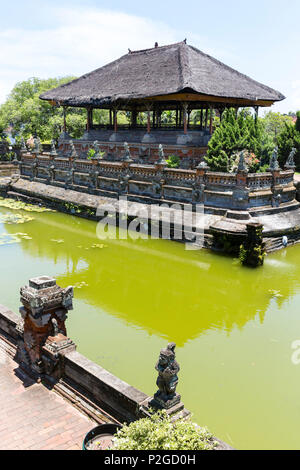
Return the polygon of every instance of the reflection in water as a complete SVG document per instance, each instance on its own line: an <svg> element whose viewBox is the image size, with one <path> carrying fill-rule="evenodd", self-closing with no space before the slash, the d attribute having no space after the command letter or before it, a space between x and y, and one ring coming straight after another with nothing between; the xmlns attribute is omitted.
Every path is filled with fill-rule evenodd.
<svg viewBox="0 0 300 470"><path fill-rule="evenodd" d="M153 367L158 351L169 340L178 344L177 356L182 369L180 374L179 391L183 395L185 404L193 410L197 420L238 448L298 448L300 443L298 439L300 372L290 361L290 343L300 336L299 303L300 245L267 257L265 267L256 270L243 268L234 260L204 251L185 251L184 245L161 240L115 241L99 241L96 237L96 223L57 213L33 214L36 220L20 225L4 225L2 231L12 234L25 231L28 237L21 239L19 244L0 247L1 259L5 269L1 292L1 302L16 310L18 306L17 289L32 276L44 274L55 275L60 286L75 285L75 308L68 321L68 332L78 345L80 351L132 384L149 393L155 391L155 374ZM282 436L281 427L291 431Z"/></svg>
<svg viewBox="0 0 300 470"><path fill-rule="evenodd" d="M265 269L256 270L241 268L236 261L205 252L186 252L184 247L161 240L117 241L110 240L103 242L96 239L95 232L95 224L59 214L37 214L38 222L38 247L36 243L37 229L37 222L25 225L26 232L33 240L21 240L22 248L33 257L53 259L56 264L58 261L65 262L67 272L57 277L62 286L87 283L87 287L76 291L76 298L81 298L96 306L133 324L177 342L179 346L212 328L219 328L230 332L234 326L241 328L258 314L263 323L265 313L274 295L280 305L299 287L300 266L292 263L292 252L286 251L288 257L283 260L277 259L267 260ZM6 230L12 233L16 230L14 225L9 225Z"/></svg>

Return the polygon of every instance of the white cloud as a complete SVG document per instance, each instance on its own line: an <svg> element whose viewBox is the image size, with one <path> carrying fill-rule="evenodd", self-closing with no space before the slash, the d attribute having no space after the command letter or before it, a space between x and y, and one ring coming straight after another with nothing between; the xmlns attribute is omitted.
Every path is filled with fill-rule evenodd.
<svg viewBox="0 0 300 470"><path fill-rule="evenodd" d="M219 43L211 37L173 29L165 23L120 12L115 12L98 8L88 8L72 7L72 9L53 7L44 12L52 21L53 26L47 29L41 28L30 29L22 28L10 28L0 31L0 61L1 65L0 80L0 103L4 102L8 94L16 83L34 76L44 78L71 75L79 76L103 65L127 53L129 48L133 50L153 47L156 40L160 44L167 44L183 40L186 35L188 42L196 47L226 63L231 64L238 69L239 58L235 50L229 48L227 44ZM274 106L277 110L286 111L300 108L299 80L285 90L289 99ZM283 89L278 82L278 89Z"/></svg>
<svg viewBox="0 0 300 470"><path fill-rule="evenodd" d="M1 65L0 84L0 103L4 101L7 95L16 82L35 76L43 78L68 75L80 75L103 65L128 52L128 48L139 49L153 47L155 40L164 45L184 38L178 38L176 32L163 23L152 21L148 19L127 14L96 9L90 9L72 8L72 10L61 8L52 10L52 14L54 27L46 30L9 29L0 31L0 61Z"/></svg>

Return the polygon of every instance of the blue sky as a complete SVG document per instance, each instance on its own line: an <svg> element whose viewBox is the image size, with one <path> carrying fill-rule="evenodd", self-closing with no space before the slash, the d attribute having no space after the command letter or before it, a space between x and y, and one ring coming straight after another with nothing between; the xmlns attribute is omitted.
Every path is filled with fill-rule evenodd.
<svg viewBox="0 0 300 470"><path fill-rule="evenodd" d="M288 98L272 108L283 112L300 109L300 0L254 0L247 2L243 0L216 0L212 1L192 0L188 2L173 0L130 1L68 0L53 1L33 0L8 2L0 0L1 13L0 20L0 102L2 102L16 82L34 76L45 78L52 76L80 75L113 60L126 53L128 48L135 49L152 47L157 40L160 45L187 39L193 45L253 78L281 91Z"/></svg>

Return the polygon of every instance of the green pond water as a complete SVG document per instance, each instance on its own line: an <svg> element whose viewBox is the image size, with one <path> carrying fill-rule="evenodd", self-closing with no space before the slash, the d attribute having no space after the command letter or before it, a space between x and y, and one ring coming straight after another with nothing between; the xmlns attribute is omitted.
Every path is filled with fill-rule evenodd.
<svg viewBox="0 0 300 470"><path fill-rule="evenodd" d="M241 267L235 260L205 251L186 251L184 245L164 240L113 240L99 241L96 236L96 223L55 212L33 213L0 207L0 253L1 267L0 302L18 312L19 306L19 288L27 283L29 278L43 274L55 276L60 286L75 285L74 310L70 312L67 324L68 335L77 343L80 352L132 385L149 394L156 391L154 366L161 348L171 341L177 342L177 359L181 367L178 389L187 408L191 410L195 421L208 427L216 435L238 449L300 448L300 366L292 363L292 343L300 337L300 245L267 257L264 267L254 270ZM8 215L24 214L35 219L21 224L9 223Z"/></svg>

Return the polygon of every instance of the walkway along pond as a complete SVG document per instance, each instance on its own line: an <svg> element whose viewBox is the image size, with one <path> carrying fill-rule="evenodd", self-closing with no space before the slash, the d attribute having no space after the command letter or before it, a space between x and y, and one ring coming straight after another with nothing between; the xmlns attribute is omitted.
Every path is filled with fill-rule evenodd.
<svg viewBox="0 0 300 470"><path fill-rule="evenodd" d="M300 245L267 256L263 267L256 270L241 267L238 261L203 250L194 252L185 250L183 245L161 240L113 241L99 241L96 237L96 223L60 213L49 212L37 213L0 207L1 227L1 265L6 268L1 280L1 303L16 311L20 307L16 293L25 280L43 274L53 275L61 287L75 286L75 308L68 320L68 334L78 346L78 351L127 382L151 395L157 374L153 367L153 355L170 341L177 343L177 356L181 366L181 372L178 392L183 396L186 407L194 412L194 420L209 427L214 434L236 448L299 448L300 384L300 368L292 360L292 343L299 339L300 321L298 313L300 304Z"/></svg>

